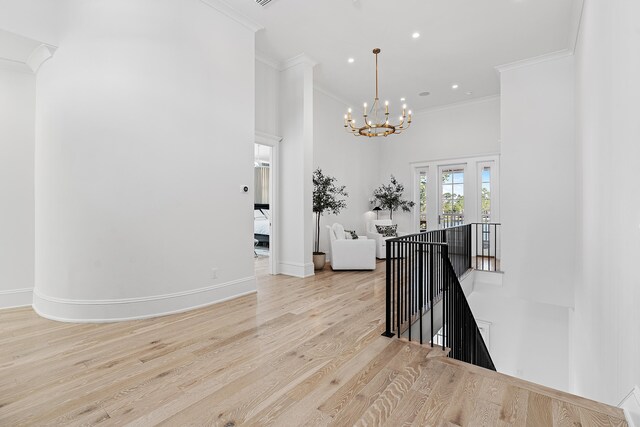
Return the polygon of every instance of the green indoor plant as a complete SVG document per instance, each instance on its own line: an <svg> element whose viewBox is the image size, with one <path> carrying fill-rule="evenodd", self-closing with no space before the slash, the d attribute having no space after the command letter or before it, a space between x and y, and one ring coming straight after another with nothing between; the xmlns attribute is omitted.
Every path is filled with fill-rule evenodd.
<svg viewBox="0 0 640 427"><path fill-rule="evenodd" d="M394 211L401 209L408 213L415 204L413 201L402 199L402 197L404 190L404 185L398 182L396 178L392 175L391 176L390 184L384 184L374 190L373 195L374 198L380 208L389 210L391 219Z"/></svg>
<svg viewBox="0 0 640 427"><path fill-rule="evenodd" d="M313 173L313 211L315 215L315 239L313 256L314 264L314 268L317 270L323 269L326 261L326 254L319 251L320 222L320 218L324 213L328 213L336 215L340 213L340 211L346 207L346 201L340 198L349 196L345 190L345 186L339 186L336 184L337 178L324 175L321 169L317 168Z"/></svg>

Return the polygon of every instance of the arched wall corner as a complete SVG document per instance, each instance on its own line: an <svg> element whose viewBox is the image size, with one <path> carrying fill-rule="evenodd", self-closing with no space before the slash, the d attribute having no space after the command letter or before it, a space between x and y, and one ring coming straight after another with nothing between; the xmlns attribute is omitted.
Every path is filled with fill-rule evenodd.
<svg viewBox="0 0 640 427"><path fill-rule="evenodd" d="M38 70L43 63L52 57L57 49L57 47L45 44L41 44L32 51L25 64L30 68L33 73L37 73Z"/></svg>
<svg viewBox="0 0 640 427"><path fill-rule="evenodd" d="M248 194L238 190L253 179L255 91L255 34L228 16L198 1L123 0L108 2L71 2L72 14L59 50L43 45L32 55L37 87L35 107L35 256L33 308L42 317L69 322L108 322L159 316L209 305L255 291L251 201ZM55 52L55 59L37 68ZM226 126L216 126L223 117Z"/></svg>
<svg viewBox="0 0 640 427"><path fill-rule="evenodd" d="M179 313L220 303L232 299L251 294L256 293L256 280L254 275L246 278L208 287L176 293L144 297L106 300L78 300L52 297L43 294L36 289L33 293L33 309L39 315L47 319L64 322L83 323L107 323L150 318Z"/></svg>

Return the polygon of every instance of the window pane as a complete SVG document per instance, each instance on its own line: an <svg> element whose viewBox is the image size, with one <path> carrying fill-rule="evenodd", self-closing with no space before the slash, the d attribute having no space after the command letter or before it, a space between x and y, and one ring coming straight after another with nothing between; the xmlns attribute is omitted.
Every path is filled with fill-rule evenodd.
<svg viewBox="0 0 640 427"><path fill-rule="evenodd" d="M484 167L482 173L482 182L485 183L489 183L490 181L490 168L488 167Z"/></svg>
<svg viewBox="0 0 640 427"><path fill-rule="evenodd" d="M464 181L464 173L461 171L457 171L453 173L453 182L456 183L463 183Z"/></svg>

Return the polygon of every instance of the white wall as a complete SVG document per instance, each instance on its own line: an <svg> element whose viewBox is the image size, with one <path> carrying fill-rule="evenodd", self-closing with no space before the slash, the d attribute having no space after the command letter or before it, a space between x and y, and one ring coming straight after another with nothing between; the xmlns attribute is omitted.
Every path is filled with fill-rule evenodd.
<svg viewBox="0 0 640 427"><path fill-rule="evenodd" d="M255 123L256 131L275 136L280 136L280 118L279 111L280 107L279 103L280 95L280 72L278 68L261 60L256 59L255 63L256 83L256 90L255 105L256 111L255 115L256 119Z"/></svg>
<svg viewBox="0 0 640 427"><path fill-rule="evenodd" d="M106 320L155 315L205 304L254 290L252 238L252 194L241 193L240 187L253 181L254 100L254 33L198 0L136 1L118 0L107 2L72 1L70 5L70 19L55 57L40 68L37 83L35 178L36 209L35 214L36 243L34 309L46 316L66 320Z"/></svg>
<svg viewBox="0 0 640 427"><path fill-rule="evenodd" d="M57 46L69 15L69 6L70 0L0 0L0 29L8 31L49 44Z"/></svg>
<svg viewBox="0 0 640 427"><path fill-rule="evenodd" d="M316 89L314 93L314 155L313 164L314 169L320 167L325 174L335 177L338 185L346 185L346 190L349 195L346 199L347 207L338 215L323 215L321 220L320 241L320 251L329 252L328 233L325 226L339 221L347 230L356 230L359 235L366 235L365 224L367 218L374 217L369 200L377 183L379 158L376 141L366 138L353 136L346 132L340 123L347 109L348 105L323 91Z"/></svg>
<svg viewBox="0 0 640 427"><path fill-rule="evenodd" d="M384 183L388 183L392 173L405 187L405 199L413 199L412 163L421 163L444 159L450 159L500 153L500 102L498 97L491 97L461 104L416 113L411 126L405 133L384 138L378 138L380 160L378 182L374 184L374 188ZM413 230L412 214L398 211L393 216L394 222L398 223L398 230Z"/></svg>
<svg viewBox="0 0 640 427"><path fill-rule="evenodd" d="M2 205L0 212L0 308L31 304L32 292L34 280L34 149L35 93L35 75L0 69L0 166L0 198Z"/></svg>
<svg viewBox="0 0 640 427"><path fill-rule="evenodd" d="M578 180L580 184L578 265L580 277L575 286L575 311L572 321L574 346L572 350L573 384L577 393L616 405L635 385L640 384L640 284L635 266L640 258L640 199L637 161L640 156L640 121L638 117L640 61L640 26L637 19L640 14L640 3L634 0L613 0L605 2L586 0L584 8L576 54L577 125L579 152Z"/></svg>
<svg viewBox="0 0 640 427"><path fill-rule="evenodd" d="M576 156L574 106L574 60L572 56L509 69L501 71L501 134L502 138L501 171L501 218L503 231L502 246L502 264L505 286L516 289L519 296L528 300L569 307L573 306L573 284L575 279L576 201Z"/></svg>
<svg viewBox="0 0 640 427"><path fill-rule="evenodd" d="M509 296L500 288L482 290L474 291L468 299L475 317L492 323L490 329L490 353L498 371L510 375L560 390L569 391L569 371L568 308L532 302Z"/></svg>

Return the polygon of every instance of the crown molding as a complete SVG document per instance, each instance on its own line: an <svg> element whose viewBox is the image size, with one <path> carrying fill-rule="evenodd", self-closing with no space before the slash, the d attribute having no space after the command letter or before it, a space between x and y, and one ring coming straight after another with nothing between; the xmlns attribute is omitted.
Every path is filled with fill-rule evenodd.
<svg viewBox="0 0 640 427"><path fill-rule="evenodd" d="M584 0L575 0L573 3L571 25L568 38L568 49L573 53L575 51L579 38L580 31L582 22L582 18L584 9Z"/></svg>
<svg viewBox="0 0 640 427"><path fill-rule="evenodd" d="M500 100L500 94L494 94L496 95L491 95L472 99L454 103L437 106L416 110L413 113L414 116L424 114L440 111L458 108L498 100Z"/></svg>
<svg viewBox="0 0 640 427"><path fill-rule="evenodd" d="M353 105L353 103L348 101L323 87L320 86L315 83L314 84L314 90L315 90L332 99L343 104L344 104L345 107L349 107Z"/></svg>
<svg viewBox="0 0 640 427"><path fill-rule="evenodd" d="M245 15L238 11L222 0L201 0L201 2L207 5L240 24L246 28L254 32L254 33L263 29L263 26L255 22L249 18Z"/></svg>
<svg viewBox="0 0 640 427"><path fill-rule="evenodd" d="M280 71L283 71L289 68L299 65L305 65L313 67L318 63L310 57L303 53L288 59L282 62L281 66Z"/></svg>
<svg viewBox="0 0 640 427"><path fill-rule="evenodd" d="M573 51L569 49L564 49L558 51L518 61L497 66L495 68L499 73L533 65L549 61L556 60L567 57L573 55Z"/></svg>
<svg viewBox="0 0 640 427"><path fill-rule="evenodd" d="M40 66L47 60L52 57L57 49L55 46L45 44L41 44L32 51L26 61L22 61L4 57L0 57L0 68L22 73L36 74Z"/></svg>
<svg viewBox="0 0 640 427"><path fill-rule="evenodd" d="M26 61L26 65L31 69L33 73L37 73L38 70L43 63L52 57L57 49L58 48L50 45L42 44L33 50Z"/></svg>
<svg viewBox="0 0 640 427"><path fill-rule="evenodd" d="M282 141L283 137L262 132L258 131L255 131L255 142L258 143L265 145L269 145L271 146L276 145Z"/></svg>
<svg viewBox="0 0 640 427"><path fill-rule="evenodd" d="M0 57L0 69L8 70L14 72L33 74L33 72L29 66L25 62L19 61L4 57Z"/></svg>
<svg viewBox="0 0 640 427"><path fill-rule="evenodd" d="M277 60L269 57L263 53L256 50L255 55L255 59L260 62L276 70L280 70L281 68L281 63Z"/></svg>

